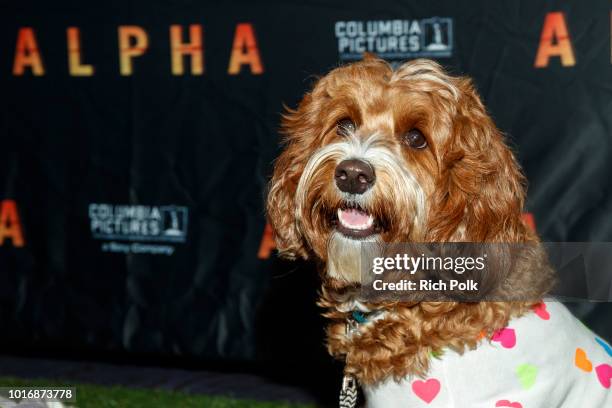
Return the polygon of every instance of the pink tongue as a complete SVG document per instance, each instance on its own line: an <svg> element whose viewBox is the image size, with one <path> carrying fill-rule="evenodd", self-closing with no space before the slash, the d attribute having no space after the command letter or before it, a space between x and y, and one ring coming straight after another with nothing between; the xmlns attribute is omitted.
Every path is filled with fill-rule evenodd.
<svg viewBox="0 0 612 408"><path fill-rule="evenodd" d="M344 224L356 227L361 227L367 225L369 222L370 218L368 214L364 212L357 209L347 209L345 210L341 210L340 213L341 220Z"/></svg>

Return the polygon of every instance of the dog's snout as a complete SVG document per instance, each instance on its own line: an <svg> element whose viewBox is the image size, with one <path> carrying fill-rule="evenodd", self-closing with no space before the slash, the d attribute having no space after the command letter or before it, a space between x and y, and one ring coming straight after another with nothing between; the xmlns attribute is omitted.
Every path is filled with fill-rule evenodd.
<svg viewBox="0 0 612 408"><path fill-rule="evenodd" d="M373 168L369 163L362 160L354 159L341 161L337 166L335 172L335 181L338 188L344 192L354 194L362 194L368 190L374 183L375 179L375 173Z"/></svg>

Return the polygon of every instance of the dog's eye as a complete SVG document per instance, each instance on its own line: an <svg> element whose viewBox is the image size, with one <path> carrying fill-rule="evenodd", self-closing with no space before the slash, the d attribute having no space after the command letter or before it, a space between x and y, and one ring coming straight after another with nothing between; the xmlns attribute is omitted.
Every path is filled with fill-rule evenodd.
<svg viewBox="0 0 612 408"><path fill-rule="evenodd" d="M427 147L427 141L423 134L417 129L412 129L404 135L404 139L407 144L412 148L417 149L422 149Z"/></svg>
<svg viewBox="0 0 612 408"><path fill-rule="evenodd" d="M356 127L355 123L350 119L348 118L344 118L337 122L337 129L336 131L338 135L343 136L347 136L352 133L356 131Z"/></svg>

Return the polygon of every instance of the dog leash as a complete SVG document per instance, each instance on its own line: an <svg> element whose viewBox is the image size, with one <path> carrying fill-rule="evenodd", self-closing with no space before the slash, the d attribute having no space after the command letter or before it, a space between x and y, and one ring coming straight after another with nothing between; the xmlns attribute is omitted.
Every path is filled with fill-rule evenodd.
<svg viewBox="0 0 612 408"><path fill-rule="evenodd" d="M343 378L342 387L340 392L339 403L339 408L355 408L357 403L357 383L356 379L353 375L349 374L345 374Z"/></svg>
<svg viewBox="0 0 612 408"><path fill-rule="evenodd" d="M354 375L345 373L343 378L341 391L339 397L339 408L355 408L357 405L357 380ZM347 319L345 326L345 333L347 337L349 337L358 332L360 325L368 322L381 315L382 311L377 311L366 313L359 310L353 310Z"/></svg>

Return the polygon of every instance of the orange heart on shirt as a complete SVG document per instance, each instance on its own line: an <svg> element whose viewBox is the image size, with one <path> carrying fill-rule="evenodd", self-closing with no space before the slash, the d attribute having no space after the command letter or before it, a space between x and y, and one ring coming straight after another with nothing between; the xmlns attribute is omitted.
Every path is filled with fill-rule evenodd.
<svg viewBox="0 0 612 408"><path fill-rule="evenodd" d="M580 369L586 372L591 372L593 367L592 363L591 362L587 357L586 353L583 349L579 348L576 349L575 358L575 365Z"/></svg>

